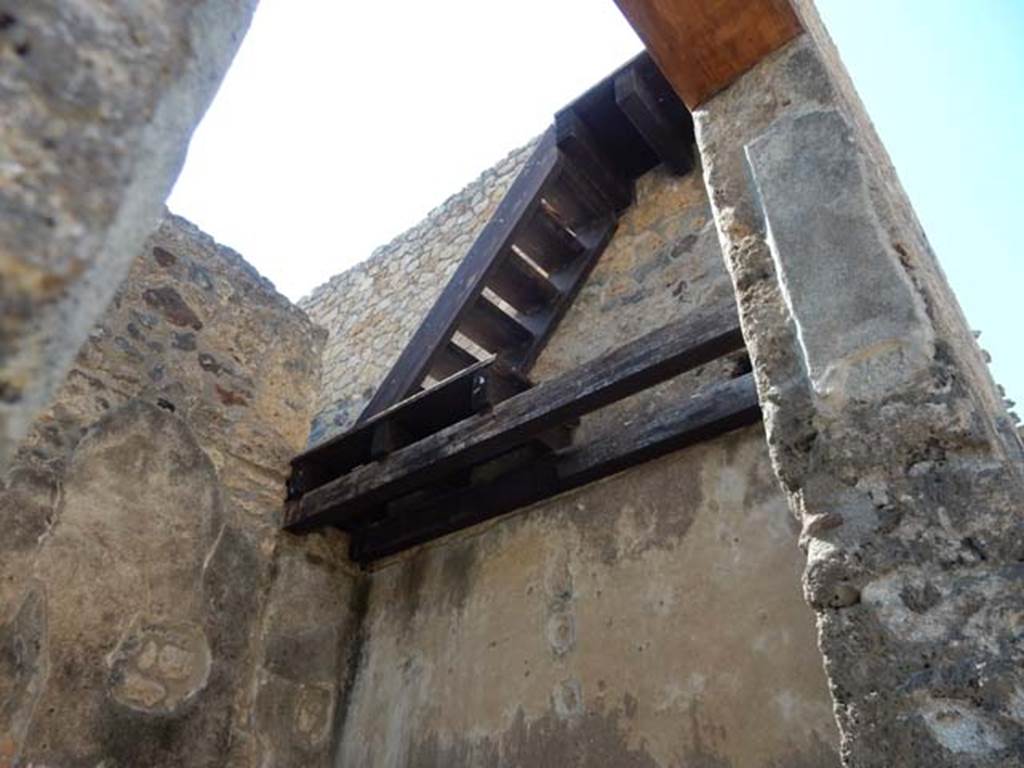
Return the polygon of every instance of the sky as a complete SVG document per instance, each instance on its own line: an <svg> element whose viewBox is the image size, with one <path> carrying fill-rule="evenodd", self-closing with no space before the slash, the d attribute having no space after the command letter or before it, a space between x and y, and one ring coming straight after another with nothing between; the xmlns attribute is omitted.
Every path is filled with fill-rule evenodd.
<svg viewBox="0 0 1024 768"><path fill-rule="evenodd" d="M168 206L239 252L293 301L365 258L508 153L544 130L557 110L642 48L611 0L519 0L514 5L486 0L395 0L389 3L352 3L333 0L262 0L249 32L209 112L198 129ZM1020 181L1024 175L1024 0L817 0L819 8L973 328L982 331L981 343L993 355L993 373L1024 413L1024 361L1017 334L1024 323L1024 265L1015 224L1024 215Z"/></svg>

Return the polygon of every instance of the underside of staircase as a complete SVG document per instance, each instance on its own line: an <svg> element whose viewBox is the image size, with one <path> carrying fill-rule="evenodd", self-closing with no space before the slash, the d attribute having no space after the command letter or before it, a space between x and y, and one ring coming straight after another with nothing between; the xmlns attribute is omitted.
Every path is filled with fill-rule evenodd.
<svg viewBox="0 0 1024 768"><path fill-rule="evenodd" d="M352 533L352 558L365 563L592 480L760 417L750 376L724 383L663 417L596 444L573 446L573 429L581 416L743 346L732 306L667 326L557 379L533 387L528 373L614 234L620 215L633 203L635 180L661 163L680 176L693 170L693 130L690 115L646 53L639 55L559 112L496 210L351 430L303 453L292 461L284 525L296 531L332 524Z"/></svg>

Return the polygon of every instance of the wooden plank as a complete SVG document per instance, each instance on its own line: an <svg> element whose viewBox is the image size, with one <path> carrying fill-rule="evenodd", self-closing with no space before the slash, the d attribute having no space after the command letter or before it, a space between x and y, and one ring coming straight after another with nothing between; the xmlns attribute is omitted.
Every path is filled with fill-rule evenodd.
<svg viewBox="0 0 1024 768"><path fill-rule="evenodd" d="M472 354L458 345L453 341L449 341L438 350L429 365L429 374L438 381L448 378L462 370L478 363L478 359Z"/></svg>
<svg viewBox="0 0 1024 768"><path fill-rule="evenodd" d="M517 357L520 350L525 349L534 337L530 330L487 298L482 295L475 300L464 314L458 326L459 331L482 347L494 353L510 353Z"/></svg>
<svg viewBox="0 0 1024 768"><path fill-rule="evenodd" d="M554 129L549 129L470 249L437 300L360 416L362 422L408 396L423 380L437 351L450 340L464 313L471 307L499 261L510 246L521 222L530 216L539 204L541 191L563 162L555 144Z"/></svg>
<svg viewBox="0 0 1024 768"><path fill-rule="evenodd" d="M574 258L585 250L584 245L553 216L550 208L542 204L524 224L515 237L515 246L549 273L556 272L570 264Z"/></svg>
<svg viewBox="0 0 1024 768"><path fill-rule="evenodd" d="M632 204L634 197L634 187L632 181L621 178L613 168L612 164L598 147L590 130L582 121L572 106L557 112L555 120L557 146L566 156L571 165L613 211L620 212Z"/></svg>
<svg viewBox="0 0 1024 768"><path fill-rule="evenodd" d="M681 131L679 126L673 124L658 103L657 98L644 80L638 68L634 67L621 71L614 80L615 102L646 142L672 171L680 175L690 172L694 165L692 123L686 122L686 131Z"/></svg>
<svg viewBox="0 0 1024 768"><path fill-rule="evenodd" d="M348 431L302 453L291 461L292 473L288 483L290 498L295 498L340 476L353 468L379 459L389 453L494 405L530 387L526 379L495 359L489 358L465 369L455 375L385 411Z"/></svg>
<svg viewBox="0 0 1024 768"><path fill-rule="evenodd" d="M525 444L538 434L743 347L734 306L730 304L679 320L602 356L558 378L544 382L496 406L490 413L464 420L392 454L374 465L361 467L303 496L299 504L286 511L285 525L293 529L325 524L348 525L365 511L377 507L445 474L478 464Z"/></svg>
<svg viewBox="0 0 1024 768"><path fill-rule="evenodd" d="M567 160L559 174L553 177L543 193L543 198L548 204L555 220L565 227L574 232L588 223L615 213L614 208L605 197L597 193L593 186L583 177L580 171Z"/></svg>
<svg viewBox="0 0 1024 768"><path fill-rule="evenodd" d="M662 72L691 111L695 109L717 92L727 87L764 58L797 36L803 29L789 0L614 0L636 31Z"/></svg>
<svg viewBox="0 0 1024 768"><path fill-rule="evenodd" d="M351 556L359 562L366 563L582 486L694 444L755 423L761 418L753 376L749 375L709 387L692 399L660 411L645 419L637 420L621 431L557 456L545 457L486 483L444 494L418 506L409 507L396 516L353 533Z"/></svg>
<svg viewBox="0 0 1024 768"><path fill-rule="evenodd" d="M552 306L560 296L558 289L538 270L529 263L514 250L510 250L495 271L487 286L509 303L525 314L531 314Z"/></svg>
<svg viewBox="0 0 1024 768"><path fill-rule="evenodd" d="M588 128L597 144L624 178L636 179L659 164L659 159L617 107L614 98L614 79L620 71L642 64L654 67L647 52L642 52L583 93L571 103L570 107ZM671 96L682 106L673 91Z"/></svg>

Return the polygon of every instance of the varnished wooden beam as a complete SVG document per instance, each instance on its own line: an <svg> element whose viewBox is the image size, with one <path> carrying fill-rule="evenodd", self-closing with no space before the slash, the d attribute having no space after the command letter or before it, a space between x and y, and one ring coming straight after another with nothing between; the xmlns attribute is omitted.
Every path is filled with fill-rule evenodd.
<svg viewBox="0 0 1024 768"><path fill-rule="evenodd" d="M693 110L717 92L727 87L764 58L797 36L803 29L789 0L614 0L637 32L660 69L689 108Z"/></svg>

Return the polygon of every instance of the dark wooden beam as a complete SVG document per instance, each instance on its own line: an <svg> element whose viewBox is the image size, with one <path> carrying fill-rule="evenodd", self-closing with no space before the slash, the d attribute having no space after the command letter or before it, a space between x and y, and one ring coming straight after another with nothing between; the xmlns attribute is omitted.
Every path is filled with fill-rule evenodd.
<svg viewBox="0 0 1024 768"><path fill-rule="evenodd" d="M614 83L615 101L637 131L665 164L675 173L682 175L691 171L694 164L692 123L686 121L683 132L677 123L673 123L659 104L657 98L644 80L639 67L630 67L617 74Z"/></svg>
<svg viewBox="0 0 1024 768"><path fill-rule="evenodd" d="M285 526L295 529L328 524L347 526L364 513L449 473L476 465L523 445L543 432L743 347L734 306L730 304L679 320L599 357L569 373L536 386L496 406L489 413L464 420L392 454L373 465L361 467L306 494L286 511Z"/></svg>
<svg viewBox="0 0 1024 768"><path fill-rule="evenodd" d="M474 307L474 300L481 292L499 261L511 245L517 229L524 218L529 217L539 204L541 191L563 162L555 142L555 130L549 129L470 249L437 300L360 416L362 422L406 398L423 380L429 371L431 360L440 348L447 343L467 311Z"/></svg>
<svg viewBox="0 0 1024 768"><path fill-rule="evenodd" d="M637 32L662 72L691 111L719 91L725 88L767 56L797 36L803 29L789 0L614 0Z"/></svg>
<svg viewBox="0 0 1024 768"><path fill-rule="evenodd" d="M613 165L596 143L590 130L571 106L558 112L555 117L556 139L559 148L570 160L573 167L577 169L595 193L601 196L612 211L620 212L632 204L634 196L634 186L631 180L619 176Z"/></svg>
<svg viewBox="0 0 1024 768"><path fill-rule="evenodd" d="M296 498L346 473L355 467L373 462L398 449L494 405L527 389L531 385L525 378L492 357L466 368L429 389L425 390L348 431L302 453L291 461L292 473L288 481L289 497Z"/></svg>
<svg viewBox="0 0 1024 768"><path fill-rule="evenodd" d="M533 333L517 319L498 306L484 295L480 295L464 310L458 330L478 345L491 352L496 353L505 350L515 350L526 349L534 337Z"/></svg>
<svg viewBox="0 0 1024 768"><path fill-rule="evenodd" d="M760 421L760 411L753 377L748 375L709 387L692 399L655 413L648 418L634 421L625 429L592 443L558 455L548 456L489 482L441 495L418 507L411 507L377 524L353 532L351 556L358 562L366 563L601 479L688 446Z"/></svg>
<svg viewBox="0 0 1024 768"><path fill-rule="evenodd" d="M553 305L559 297L559 291L548 278L515 251L511 250L503 259L489 281L488 287L510 304L526 314L533 314Z"/></svg>

